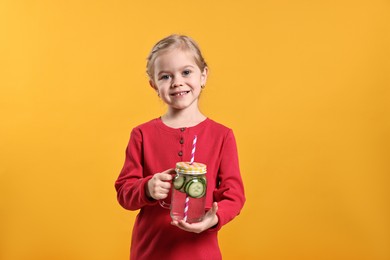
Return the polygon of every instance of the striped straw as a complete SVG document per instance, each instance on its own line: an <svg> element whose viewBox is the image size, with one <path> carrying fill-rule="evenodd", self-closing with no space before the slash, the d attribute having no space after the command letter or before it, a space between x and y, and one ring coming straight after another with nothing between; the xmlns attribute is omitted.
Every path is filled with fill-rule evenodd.
<svg viewBox="0 0 390 260"><path fill-rule="evenodd" d="M189 201L189 197L190 196L186 195L185 204L184 211L184 215L183 219L186 223L188 215Z"/></svg>
<svg viewBox="0 0 390 260"><path fill-rule="evenodd" d="M197 135L195 135L193 141L193 145L191 155L190 165L192 165L194 162L195 153L197 140ZM183 219L186 223L188 215L189 201L189 197L187 193L186 196L184 210L184 215Z"/></svg>
<svg viewBox="0 0 390 260"><path fill-rule="evenodd" d="M190 165L192 165L194 161L195 151L196 149L197 135L195 135L193 141L193 145L191 154L191 158Z"/></svg>

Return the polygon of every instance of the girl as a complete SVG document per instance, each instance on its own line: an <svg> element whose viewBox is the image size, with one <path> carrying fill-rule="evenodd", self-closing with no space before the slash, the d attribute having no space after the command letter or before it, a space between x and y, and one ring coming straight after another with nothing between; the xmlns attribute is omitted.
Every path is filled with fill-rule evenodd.
<svg viewBox="0 0 390 260"><path fill-rule="evenodd" d="M236 144L232 130L208 118L199 111L198 103L199 97L206 84L208 73L208 68L197 44L190 37L179 35L171 35L161 40L155 45L147 59L147 71L150 85L167 105L167 112L160 117L140 125L132 130L126 153L125 163L115 184L119 203L127 210L140 210L135 222L132 235L130 259L157 259L216 260L222 258L217 239L218 230L240 213L245 201L244 190L240 174ZM190 161L193 135L197 135L196 161L207 165L207 175L206 214L201 222L189 224L184 221L172 221L168 210L161 207L158 201L166 199L170 193L172 176L176 162L183 161Z"/></svg>

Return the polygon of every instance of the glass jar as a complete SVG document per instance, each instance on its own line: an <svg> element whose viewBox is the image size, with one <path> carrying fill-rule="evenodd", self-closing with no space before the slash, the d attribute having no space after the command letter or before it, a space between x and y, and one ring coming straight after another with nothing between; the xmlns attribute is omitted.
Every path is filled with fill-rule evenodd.
<svg viewBox="0 0 390 260"><path fill-rule="evenodd" d="M192 164L189 162L178 162L176 165L176 175L172 182L172 193L170 209L171 218L174 220L184 220L189 223L201 222L205 213L205 207L207 187L207 180L206 178L207 168L205 164L194 162Z"/></svg>

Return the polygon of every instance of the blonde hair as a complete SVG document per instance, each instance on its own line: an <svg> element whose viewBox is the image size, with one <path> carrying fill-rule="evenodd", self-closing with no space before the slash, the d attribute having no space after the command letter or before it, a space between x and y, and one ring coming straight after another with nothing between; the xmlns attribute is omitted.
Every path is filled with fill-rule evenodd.
<svg viewBox="0 0 390 260"><path fill-rule="evenodd" d="M174 48L179 48L183 50L192 51L194 55L195 62L201 71L203 72L207 65L203 57L198 44L194 40L187 36L183 35L172 34L162 39L156 43L149 54L147 58L146 72L149 77L152 81L154 78L154 63L159 54L164 51Z"/></svg>

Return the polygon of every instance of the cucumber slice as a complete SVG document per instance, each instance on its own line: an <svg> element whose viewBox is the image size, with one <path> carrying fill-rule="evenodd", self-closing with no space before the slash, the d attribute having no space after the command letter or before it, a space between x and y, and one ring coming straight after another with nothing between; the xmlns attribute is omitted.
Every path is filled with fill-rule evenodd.
<svg viewBox="0 0 390 260"><path fill-rule="evenodd" d="M173 183L175 189L179 190L184 186L185 182L185 177L181 175L177 175L174 180Z"/></svg>
<svg viewBox="0 0 390 260"><path fill-rule="evenodd" d="M207 182L205 177L198 177L198 179L206 185Z"/></svg>
<svg viewBox="0 0 390 260"><path fill-rule="evenodd" d="M199 178L194 178L187 183L185 187L185 191L190 197L195 198L200 198L204 196L206 192L206 184L205 182L198 179Z"/></svg>

